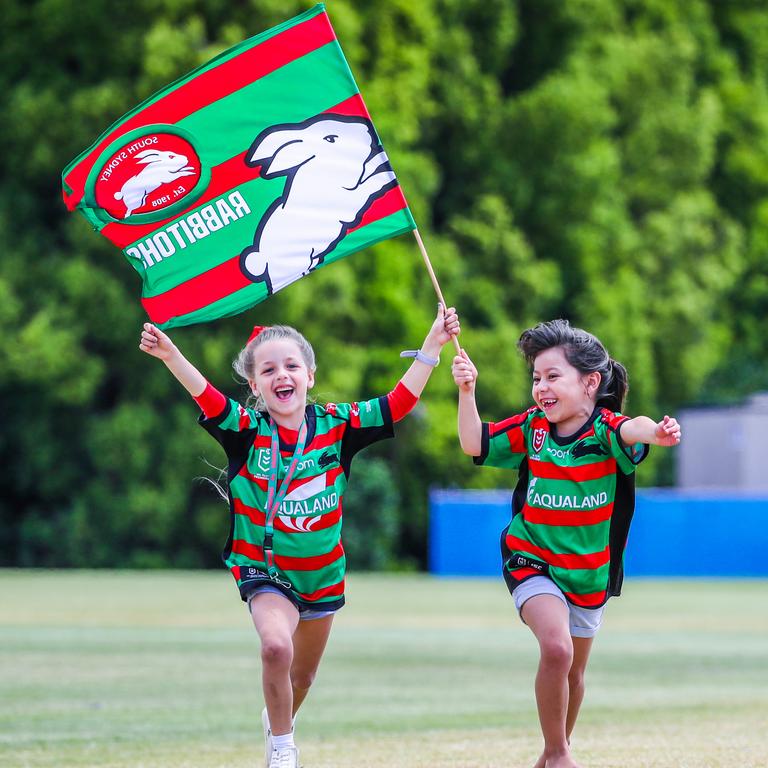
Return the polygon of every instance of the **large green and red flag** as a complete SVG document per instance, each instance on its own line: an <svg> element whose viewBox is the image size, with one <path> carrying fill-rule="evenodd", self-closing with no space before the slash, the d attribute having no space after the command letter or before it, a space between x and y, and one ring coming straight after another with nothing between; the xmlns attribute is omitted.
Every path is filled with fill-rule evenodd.
<svg viewBox="0 0 768 768"><path fill-rule="evenodd" d="M151 320L163 329L207 321L241 312L309 272L377 242L414 229L415 224L322 4L236 46L154 95L119 120L62 172L64 200L70 210L79 210L95 228L121 250L142 278L142 303Z"/></svg>

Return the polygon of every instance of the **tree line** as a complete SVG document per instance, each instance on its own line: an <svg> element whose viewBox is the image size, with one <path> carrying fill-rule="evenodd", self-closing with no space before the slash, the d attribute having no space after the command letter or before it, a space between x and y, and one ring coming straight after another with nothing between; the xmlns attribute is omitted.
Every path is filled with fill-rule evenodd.
<svg viewBox="0 0 768 768"><path fill-rule="evenodd" d="M762 321L768 308L768 8L749 0L380 0L366 4L329 0L326 8L415 216L447 299L462 313L462 343L479 367L478 401L483 417L497 420L529 405L530 377L514 345L522 329L542 320L563 316L597 334L630 372L629 413L663 414L692 404L737 402L752 391L768 388L768 358ZM293 0L264 0L250 5L201 0L131 3L9 0L0 32L0 144L0 308L1 474L0 564L21 566L214 567L229 527L226 509L206 481L224 461L217 445L195 425L196 409L164 369L136 348L142 321L138 281L120 253L60 203L61 169L121 115L160 88L239 41L281 22L312 4ZM243 392L230 367L252 324L295 324L314 345L318 360L316 395L320 401L346 401L386 393L405 368L398 352L420 342L434 314L435 296L412 238L404 236L359 253L296 283L242 316L174 331L171 335L218 387L237 397ZM432 487L505 487L515 480L506 473L477 472L458 447L448 347L415 413L398 427L398 438L356 458L345 510L345 540L350 559L358 568L421 567L425 562L428 490ZM672 483L674 456L656 451L638 473L641 484Z"/></svg>

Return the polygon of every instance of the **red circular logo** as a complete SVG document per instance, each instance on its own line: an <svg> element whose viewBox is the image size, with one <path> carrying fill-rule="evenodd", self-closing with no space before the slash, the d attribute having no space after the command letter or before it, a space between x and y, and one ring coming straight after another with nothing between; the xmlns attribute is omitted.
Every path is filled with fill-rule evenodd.
<svg viewBox="0 0 768 768"><path fill-rule="evenodd" d="M123 220L139 214L158 212L180 201L196 187L201 176L201 164L199 156L190 142L178 135L161 132L151 132L126 142L110 155L100 170L95 183L94 192L97 205L114 218Z"/></svg>

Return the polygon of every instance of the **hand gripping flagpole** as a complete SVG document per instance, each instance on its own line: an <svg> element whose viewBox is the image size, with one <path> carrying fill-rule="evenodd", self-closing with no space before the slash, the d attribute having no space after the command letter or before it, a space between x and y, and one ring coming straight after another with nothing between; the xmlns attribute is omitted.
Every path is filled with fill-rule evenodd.
<svg viewBox="0 0 768 768"><path fill-rule="evenodd" d="M413 233L423 258L434 289L440 302L445 309L447 306L435 274L425 247L422 240L418 228L413 228ZM461 347L456 336L452 336L452 340L457 354L461 354Z"/></svg>

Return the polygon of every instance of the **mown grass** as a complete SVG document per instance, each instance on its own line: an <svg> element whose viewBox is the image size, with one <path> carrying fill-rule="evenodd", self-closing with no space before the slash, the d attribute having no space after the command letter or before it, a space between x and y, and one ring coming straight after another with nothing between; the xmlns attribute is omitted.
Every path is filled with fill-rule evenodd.
<svg viewBox="0 0 768 768"><path fill-rule="evenodd" d="M261 766L261 695L257 638L226 572L52 572L0 571L0 767L207 768ZM347 606L339 615L318 680L300 716L296 736L305 768L435 768L521 768L532 765L541 747L532 688L538 654L532 637L516 616L502 581L351 574ZM575 754L585 768L753 768L768 765L768 581L628 581L623 598L612 600L589 667L587 696L574 740Z"/></svg>

